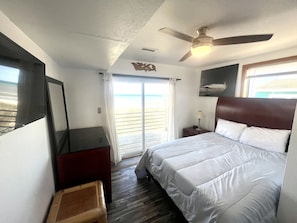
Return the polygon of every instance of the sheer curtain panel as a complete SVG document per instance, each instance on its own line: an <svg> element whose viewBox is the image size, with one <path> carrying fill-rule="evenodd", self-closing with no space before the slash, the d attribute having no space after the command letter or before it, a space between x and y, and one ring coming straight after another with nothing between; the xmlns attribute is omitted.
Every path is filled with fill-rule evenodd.
<svg viewBox="0 0 297 223"><path fill-rule="evenodd" d="M104 84L104 90L105 110L105 122L106 129L105 127L107 137L111 145L112 150L111 151L111 160L115 165L119 163L122 159L119 149L116 131L114 115L114 107L113 86L113 77L111 73L104 73L104 78L103 76Z"/></svg>
<svg viewBox="0 0 297 223"><path fill-rule="evenodd" d="M168 141L173 141L175 138L176 140L177 132L175 124L175 91L176 79L169 79L169 87L168 108Z"/></svg>

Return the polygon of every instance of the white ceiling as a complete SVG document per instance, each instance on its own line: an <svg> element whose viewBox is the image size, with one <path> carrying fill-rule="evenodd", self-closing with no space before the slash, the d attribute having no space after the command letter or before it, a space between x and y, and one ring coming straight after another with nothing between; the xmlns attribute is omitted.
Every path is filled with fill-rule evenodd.
<svg viewBox="0 0 297 223"><path fill-rule="evenodd" d="M297 47L297 0L213 0L209 1L201 0L83 0L0 0L1 11L8 17L36 43L60 64L64 66L101 70L108 70L118 58L134 61L143 61L193 67L204 66L252 56L288 48ZM215 46L211 53L202 58L192 57L183 62L177 62L190 48L190 43L175 38L157 31L163 27L168 27L194 37L199 26L209 26L208 34L216 39L232 36L274 33L272 39L264 42L224 46ZM154 53L140 50L143 48L157 49Z"/></svg>

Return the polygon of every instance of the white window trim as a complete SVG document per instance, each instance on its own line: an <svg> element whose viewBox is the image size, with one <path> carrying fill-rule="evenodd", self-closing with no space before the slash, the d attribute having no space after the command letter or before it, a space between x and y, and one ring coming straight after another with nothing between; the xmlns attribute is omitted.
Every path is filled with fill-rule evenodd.
<svg viewBox="0 0 297 223"><path fill-rule="evenodd" d="M256 68L265 67L276 65L289 63L293 62L297 62L297 56L293 56L289 57L281 58L267 61L257 62L259 63L247 64L242 66L242 74L241 83L240 96L243 97L248 97L248 83L247 79L251 77L248 76L248 70ZM262 75L263 78L263 75L271 75L269 76L276 75L290 73L292 72L279 72L277 73L271 74L267 73ZM259 77L260 77L260 75L256 75Z"/></svg>

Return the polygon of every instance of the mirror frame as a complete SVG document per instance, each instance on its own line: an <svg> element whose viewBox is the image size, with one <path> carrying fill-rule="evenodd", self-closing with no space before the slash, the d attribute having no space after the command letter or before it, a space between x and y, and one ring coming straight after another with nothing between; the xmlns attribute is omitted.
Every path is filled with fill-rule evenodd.
<svg viewBox="0 0 297 223"><path fill-rule="evenodd" d="M47 110L47 115L49 134L50 138L51 152L52 163L54 175L55 187L57 191L58 187L58 181L57 162L57 157L61 152L63 148L67 141L69 134L69 128L67 111L65 95L64 86L63 82L57 80L53 78L47 76L45 77L46 83L46 88ZM65 115L67 128L66 129L62 135L59 141L58 142L54 121L54 115L51 101L49 84L55 84L61 87L62 93L62 98L64 106Z"/></svg>

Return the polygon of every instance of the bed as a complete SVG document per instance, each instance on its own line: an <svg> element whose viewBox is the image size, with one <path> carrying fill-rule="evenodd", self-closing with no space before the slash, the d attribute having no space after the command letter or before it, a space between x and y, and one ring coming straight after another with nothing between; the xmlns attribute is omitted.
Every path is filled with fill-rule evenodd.
<svg viewBox="0 0 297 223"><path fill-rule="evenodd" d="M286 163L286 152L297 100L287 99L266 99L232 98L222 97L217 102L215 120L215 131L185 138L181 138L171 142L155 146L145 151L136 167L135 172L138 179L144 178L150 175L156 180L167 193L189 222L207 223L212 222L224 223L259 222L276 222L276 211Z"/></svg>

